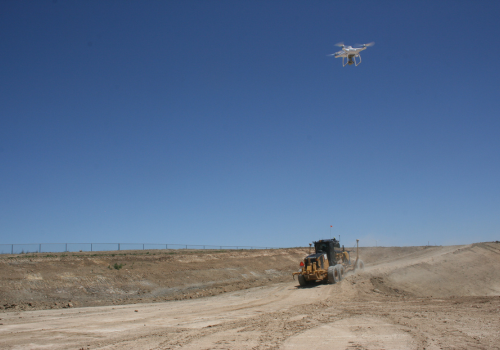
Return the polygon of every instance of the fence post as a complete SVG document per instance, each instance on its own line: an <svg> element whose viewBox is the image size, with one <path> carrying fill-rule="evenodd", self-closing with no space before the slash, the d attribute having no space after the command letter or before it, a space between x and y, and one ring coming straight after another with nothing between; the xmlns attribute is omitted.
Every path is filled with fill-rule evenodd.
<svg viewBox="0 0 500 350"><path fill-rule="evenodd" d="M41 248L42 244L40 242L39 247L39 253L41 253Z"/></svg>
<svg viewBox="0 0 500 350"><path fill-rule="evenodd" d="M187 244L186 247L185 249L187 249Z"/></svg>
<svg viewBox="0 0 500 350"><path fill-rule="evenodd" d="M143 244L143 249L144 251L145 244Z"/></svg>
<svg viewBox="0 0 500 350"><path fill-rule="evenodd" d="M13 250L14 252L13 247L14 246L12 243L11 250L11 254L13 254Z"/></svg>
<svg viewBox="0 0 500 350"><path fill-rule="evenodd" d="M65 252L68 252L67 243L65 245Z"/></svg>
<svg viewBox="0 0 500 350"><path fill-rule="evenodd" d="M91 253L93 250L93 243L91 243Z"/></svg>
<svg viewBox="0 0 500 350"><path fill-rule="evenodd" d="M168 244L166 244L166 249L168 249Z"/></svg>
<svg viewBox="0 0 500 350"><path fill-rule="evenodd" d="M120 251L120 243L118 243L118 251Z"/></svg>

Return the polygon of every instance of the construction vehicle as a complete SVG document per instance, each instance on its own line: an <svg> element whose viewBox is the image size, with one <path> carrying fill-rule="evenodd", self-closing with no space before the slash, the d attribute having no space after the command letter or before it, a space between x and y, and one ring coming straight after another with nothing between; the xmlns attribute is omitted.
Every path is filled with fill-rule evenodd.
<svg viewBox="0 0 500 350"><path fill-rule="evenodd" d="M340 242L334 238L332 239L320 240L314 242L315 253L307 256L300 263L300 271L292 273L294 278L297 274L300 286L303 287L310 283L319 281L334 284L340 282L348 271L360 270L364 269L364 262L359 258L358 249L356 249L356 259L354 263L351 263L350 254L351 251L346 250L343 245L340 249ZM357 247L359 247L359 241L357 238Z"/></svg>

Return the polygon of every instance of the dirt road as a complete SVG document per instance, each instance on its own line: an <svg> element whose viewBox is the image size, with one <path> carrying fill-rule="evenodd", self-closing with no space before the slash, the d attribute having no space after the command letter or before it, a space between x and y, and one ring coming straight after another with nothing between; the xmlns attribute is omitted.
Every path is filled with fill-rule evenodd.
<svg viewBox="0 0 500 350"><path fill-rule="evenodd" d="M261 286L228 292L208 297L137 304L27 311L8 309L0 314L0 348L6 349L287 349L500 349L500 243L483 243L466 246L389 248L363 248L361 253L367 267L364 272L347 276L341 283L334 285L319 284L306 288L298 288L296 281L283 282L272 280ZM291 260L304 252L291 250L286 253L276 252L258 260L281 262ZM209 268L211 258L206 258L204 265ZM245 271L251 274L252 268L247 266ZM264 275L256 266L258 276Z"/></svg>

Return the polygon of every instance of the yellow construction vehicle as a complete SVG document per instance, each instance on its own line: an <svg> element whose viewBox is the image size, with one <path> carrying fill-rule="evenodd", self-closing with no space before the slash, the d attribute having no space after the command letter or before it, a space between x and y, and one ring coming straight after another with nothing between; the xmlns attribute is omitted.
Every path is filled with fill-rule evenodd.
<svg viewBox="0 0 500 350"><path fill-rule="evenodd" d="M297 274L300 286L305 286L311 282L321 281L333 284L342 280L345 274L349 271L359 269L364 269L364 265L363 261L359 259L358 249L356 249L356 261L351 264L350 252L343 247L340 250L340 243L335 238L331 239L314 241L315 253L307 256L300 263L300 271L292 273L294 278ZM356 240L358 246L360 240Z"/></svg>

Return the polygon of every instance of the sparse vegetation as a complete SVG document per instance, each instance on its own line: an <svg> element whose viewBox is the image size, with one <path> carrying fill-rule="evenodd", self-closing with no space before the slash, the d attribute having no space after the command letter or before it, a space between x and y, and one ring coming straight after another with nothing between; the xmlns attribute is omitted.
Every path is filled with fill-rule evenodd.
<svg viewBox="0 0 500 350"><path fill-rule="evenodd" d="M125 265L127 264L121 264L115 263L113 266L114 269L119 270Z"/></svg>
<svg viewBox="0 0 500 350"><path fill-rule="evenodd" d="M13 259L46 258L73 258L80 257L84 258L99 257L117 257L121 256L125 257L140 256L150 256L148 257L156 256L175 255L180 254L184 255L213 254L224 253L233 251L233 249L188 249L172 249L149 251L140 249L142 250L135 250L123 251L119 253L111 251L93 252L88 251L86 252L70 251L66 252L53 253L45 252L41 253L24 251L19 253L14 254L14 256L4 256L8 254L0 254L0 259Z"/></svg>

